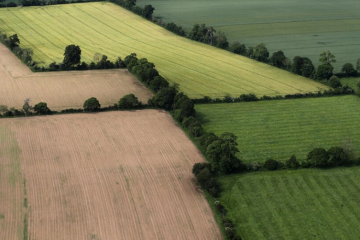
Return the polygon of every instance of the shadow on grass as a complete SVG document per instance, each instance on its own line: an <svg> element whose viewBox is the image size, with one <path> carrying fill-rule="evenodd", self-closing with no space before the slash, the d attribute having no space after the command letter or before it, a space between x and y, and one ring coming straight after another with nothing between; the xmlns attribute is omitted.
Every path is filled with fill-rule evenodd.
<svg viewBox="0 0 360 240"><path fill-rule="evenodd" d="M205 124L210 122L210 120L204 113L200 112L196 112L196 116L197 120L198 120L202 123L200 124Z"/></svg>

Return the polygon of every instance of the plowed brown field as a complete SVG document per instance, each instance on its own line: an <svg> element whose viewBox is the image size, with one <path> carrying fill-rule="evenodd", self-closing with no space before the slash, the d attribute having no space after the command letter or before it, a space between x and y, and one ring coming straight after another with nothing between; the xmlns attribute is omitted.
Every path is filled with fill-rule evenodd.
<svg viewBox="0 0 360 240"><path fill-rule="evenodd" d="M11 119L0 119L0 158L0 217L0 239L22 239L24 233L31 239L127 239L207 239L222 239L220 231L214 219L213 214L203 194L198 192L192 180L191 168L193 164L203 160L201 154L176 124L168 113L157 110L144 110L127 112L110 112L98 114L77 114ZM28 213L27 231L23 231L24 225L24 217ZM27 208L22 202L27 198Z"/></svg>
<svg viewBox="0 0 360 240"><path fill-rule="evenodd" d="M46 102L51 110L60 110L68 108L82 108L84 101L91 97L96 97L102 106L108 106L117 103L122 96L131 93L135 94L144 104L152 96L151 92L146 88L133 76L126 70L103 70L81 71L57 72L49 72L33 73L3 45L0 43L0 105L6 105L9 107L22 108L25 99L30 97L32 105L42 102Z"/></svg>

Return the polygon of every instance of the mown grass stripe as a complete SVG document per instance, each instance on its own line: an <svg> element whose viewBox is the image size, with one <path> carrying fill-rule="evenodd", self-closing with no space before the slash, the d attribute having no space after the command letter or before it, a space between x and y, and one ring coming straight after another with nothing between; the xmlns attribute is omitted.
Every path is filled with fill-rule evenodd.
<svg viewBox="0 0 360 240"><path fill-rule="evenodd" d="M344 146L346 142L351 142L351 147L358 155L360 152L360 126L358 126L360 121L360 115L358 109L360 105L360 99L355 96L341 96L337 97L283 100L254 102L246 102L227 104L204 104L195 106L197 114L203 125L206 131L213 132L219 134L226 132L233 132L238 138L237 142L240 153L237 155L243 158L244 162L263 161L270 157L284 161L294 154L298 159L302 160L306 158L307 153L315 147L322 147L327 149L333 146Z"/></svg>
<svg viewBox="0 0 360 240"><path fill-rule="evenodd" d="M219 200L225 205L242 235L243 239L351 239L358 239L359 233L357 227L360 222L359 215L360 207L358 199L360 183L360 166L350 168L343 168L322 170L314 169L307 169L291 171L282 171L250 173L220 177L224 189ZM238 186L235 191L234 186Z"/></svg>

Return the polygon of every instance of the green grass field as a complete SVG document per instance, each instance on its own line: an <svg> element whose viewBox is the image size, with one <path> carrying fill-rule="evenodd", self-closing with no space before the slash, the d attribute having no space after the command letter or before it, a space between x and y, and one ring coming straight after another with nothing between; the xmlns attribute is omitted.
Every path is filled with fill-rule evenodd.
<svg viewBox="0 0 360 240"><path fill-rule="evenodd" d="M358 227L360 223L360 207L359 203L360 193L360 167L321 170L311 169L288 171L262 172L223 176L219 178L225 190L221 193L220 202L229 210L227 215L235 224L239 232L244 240L253 239L295 240L300 239L336 240L340 239L355 240L359 239L360 231Z"/></svg>
<svg viewBox="0 0 360 240"><path fill-rule="evenodd" d="M222 97L227 94L238 96L243 93L253 93L261 96L316 91L327 87L319 83L244 57L233 54L229 52L177 36L154 24L116 5L106 2L71 4L40 7L35 7L0 9L0 30L10 34L17 33L20 38L22 47L28 47L34 49L34 60L46 65L55 61L62 62L65 47L70 44L80 45L82 52L82 61L91 62L95 53L105 54L112 60L119 56L123 57L134 52L140 57L146 57L150 61L155 63L156 67L163 76L171 82L180 84L180 89L186 93L192 98L197 98L207 95L213 97Z"/></svg>
<svg viewBox="0 0 360 240"><path fill-rule="evenodd" d="M316 147L323 147L327 149L333 146L343 146L347 144L352 148L357 156L360 152L360 98L356 96L343 96L336 97L267 101L225 104L212 104L196 105L197 114L203 123L203 127L208 131L218 134L225 132L233 132L238 138L238 147L240 151L239 156L246 162L262 162L271 157L278 160L287 160L293 153L299 159L305 159L308 152Z"/></svg>
<svg viewBox="0 0 360 240"><path fill-rule="evenodd" d="M151 3L155 8L155 17L162 17L165 22L175 22L190 30L195 23L204 23L209 26L213 26L216 30L224 32L230 41L237 40L248 46L253 46L261 42L266 43L270 52L281 50L291 59L297 55L308 57L317 65L320 53L329 50L335 55L338 61L335 65L335 70L340 71L343 64L349 62L354 64L360 56L360 44L358 40L360 36L360 4L354 0L329 0L325 2L321 0L300 0L296 1L282 0L243 0L239 1L229 0L216 1L212 0L142 0L137 3L142 6Z"/></svg>
<svg viewBox="0 0 360 240"><path fill-rule="evenodd" d="M355 90L356 93L359 93L357 85L360 81L360 77L356 78L352 77L348 78L341 78L340 81L344 87L345 86L348 85L350 87Z"/></svg>

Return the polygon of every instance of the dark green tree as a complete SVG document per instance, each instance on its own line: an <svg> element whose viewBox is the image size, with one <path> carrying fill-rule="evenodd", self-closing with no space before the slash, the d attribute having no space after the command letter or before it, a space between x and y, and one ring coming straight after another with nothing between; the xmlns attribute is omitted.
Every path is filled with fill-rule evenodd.
<svg viewBox="0 0 360 240"><path fill-rule="evenodd" d="M161 76L156 76L150 83L150 87L154 92L158 92L159 90L163 88L167 88L169 85L169 83Z"/></svg>
<svg viewBox="0 0 360 240"><path fill-rule="evenodd" d="M117 68L121 68L125 67L125 62L120 58L122 57L118 57L118 58L115 63L115 67Z"/></svg>
<svg viewBox="0 0 360 240"><path fill-rule="evenodd" d="M341 71L341 72L346 74L346 76L352 76L356 74L356 70L355 70L353 65L350 63L345 63L342 68Z"/></svg>
<svg viewBox="0 0 360 240"><path fill-rule="evenodd" d="M151 18L153 13L155 9L156 8L152 7L152 5L145 5L142 12L142 16L148 19L150 19Z"/></svg>
<svg viewBox="0 0 360 240"><path fill-rule="evenodd" d="M35 111L39 114L47 114L51 113L51 110L47 107L47 103L43 102L39 102L41 103L36 104L33 109Z"/></svg>
<svg viewBox="0 0 360 240"><path fill-rule="evenodd" d="M215 43L214 45L219 48L226 49L228 48L229 44L225 35L223 32L218 32L215 36Z"/></svg>
<svg viewBox="0 0 360 240"><path fill-rule="evenodd" d="M299 56L295 56L293 60L292 71L293 73L306 77L313 77L313 76L315 73L315 68L312 62L309 58L305 57L303 58Z"/></svg>
<svg viewBox="0 0 360 240"><path fill-rule="evenodd" d="M106 60L109 58L105 55L102 55L102 57L99 63L103 69L107 68L107 63L110 61Z"/></svg>
<svg viewBox="0 0 360 240"><path fill-rule="evenodd" d="M80 63L81 55L81 50L79 46L72 45L68 45L65 49L63 64L67 67L70 67L76 65Z"/></svg>
<svg viewBox="0 0 360 240"><path fill-rule="evenodd" d="M328 65L322 64L324 65L319 65L316 72L316 78L319 80L329 79L333 74L333 71L334 67L330 65Z"/></svg>
<svg viewBox="0 0 360 240"><path fill-rule="evenodd" d="M307 154L307 162L313 167L318 167L322 168L323 167L327 167L329 164L329 155L327 151L323 148L315 148Z"/></svg>
<svg viewBox="0 0 360 240"><path fill-rule="evenodd" d="M244 44L240 44L240 42L236 41L235 41L231 43L229 49L232 52L236 54L242 55L246 55L246 48Z"/></svg>
<svg viewBox="0 0 360 240"><path fill-rule="evenodd" d="M266 160L263 165L266 169L273 171L273 170L277 170L279 166L279 163L275 160L271 158L270 158Z"/></svg>
<svg viewBox="0 0 360 240"><path fill-rule="evenodd" d="M299 56L295 56L293 60L292 68L292 72L298 75L301 75L302 65L303 67L303 58Z"/></svg>
<svg viewBox="0 0 360 240"><path fill-rule="evenodd" d="M287 160L286 160L285 164L288 169L295 169L299 168L300 164L297 160L295 155L293 155Z"/></svg>
<svg viewBox="0 0 360 240"><path fill-rule="evenodd" d="M200 170L199 173L195 175L196 178L198 183L204 188L206 188L206 186L208 182L212 176L208 168L204 168Z"/></svg>
<svg viewBox="0 0 360 240"><path fill-rule="evenodd" d="M218 138L214 133L205 133L205 134L198 138L199 143L203 151L206 152L208 145L209 145L215 141L219 139Z"/></svg>
<svg viewBox="0 0 360 240"><path fill-rule="evenodd" d="M20 45L20 41L17 34L15 34L9 37L9 46L12 51L14 48L19 46Z"/></svg>
<svg viewBox="0 0 360 240"><path fill-rule="evenodd" d="M336 76L334 75L330 77L329 82L330 86L333 88L338 88L342 87L342 85L339 78Z"/></svg>
<svg viewBox="0 0 360 240"><path fill-rule="evenodd" d="M319 60L322 64L327 65L331 65L331 63L335 63L336 61L335 56L329 51L325 52L324 52L320 54L320 56Z"/></svg>
<svg viewBox="0 0 360 240"><path fill-rule="evenodd" d="M225 173L229 173L239 171L241 164L241 160L236 157L236 153L238 152L236 139L238 138L232 133L226 132L221 135L218 140L215 141L208 145L207 150L207 154L210 158L212 162L213 169L220 172Z"/></svg>
<svg viewBox="0 0 360 240"><path fill-rule="evenodd" d="M204 25L206 24L195 24L190 32L188 37L193 40L201 42L208 42L209 35L208 34L208 28Z"/></svg>
<svg viewBox="0 0 360 240"><path fill-rule="evenodd" d="M85 111L95 111L99 110L101 106L99 102L95 97L90 97L92 98L87 99L84 103L83 107Z"/></svg>
<svg viewBox="0 0 360 240"><path fill-rule="evenodd" d="M185 31L182 27L175 24L176 23L170 22L172 23L168 23L165 25L165 29L166 29L177 34L181 36L186 36L186 32Z"/></svg>
<svg viewBox="0 0 360 240"><path fill-rule="evenodd" d="M182 122L183 125L188 129L189 129L190 133L195 137L197 137L202 133L203 129L200 122L193 116L189 116L191 117L186 117Z"/></svg>
<svg viewBox="0 0 360 240"><path fill-rule="evenodd" d="M309 77L313 77L315 73L315 68L312 62L309 58L305 57L302 59L301 74L303 76L309 78Z"/></svg>
<svg viewBox="0 0 360 240"><path fill-rule="evenodd" d="M133 94L128 94L121 98L118 103L118 107L121 109L131 109L139 107L141 103L139 102L137 97Z"/></svg>
<svg viewBox="0 0 360 240"><path fill-rule="evenodd" d="M344 150L343 148L339 147L332 147L328 150L329 158L329 165L332 166L346 165L350 163L350 160L348 155Z"/></svg>
<svg viewBox="0 0 360 240"><path fill-rule="evenodd" d="M131 54L125 57L124 62L126 66L133 60L135 60L135 62L136 64L138 60L137 55L136 53L131 53Z"/></svg>
<svg viewBox="0 0 360 240"><path fill-rule="evenodd" d="M158 93L155 95L153 97L149 102L149 105L153 105L158 107L163 108L167 110L171 110L172 104L173 106L174 99L178 91L176 85L172 85L174 86L168 86L170 87L160 89Z"/></svg>
<svg viewBox="0 0 360 240"><path fill-rule="evenodd" d="M199 163L195 163L192 169L192 173L195 175L197 175L202 169L207 168L211 173L212 171L211 164L206 162L201 162Z"/></svg>
<svg viewBox="0 0 360 240"><path fill-rule="evenodd" d="M136 0L123 0L123 6L128 9L132 9L136 4Z"/></svg>
<svg viewBox="0 0 360 240"><path fill-rule="evenodd" d="M271 57L270 60L273 66L280 68L283 68L284 66L283 61L284 63L285 58L286 58L283 51L276 51L278 52L274 52Z"/></svg>
<svg viewBox="0 0 360 240"><path fill-rule="evenodd" d="M253 58L258 61L265 62L267 62L269 57L269 53L267 49L265 44L263 43L257 44L254 48Z"/></svg>

